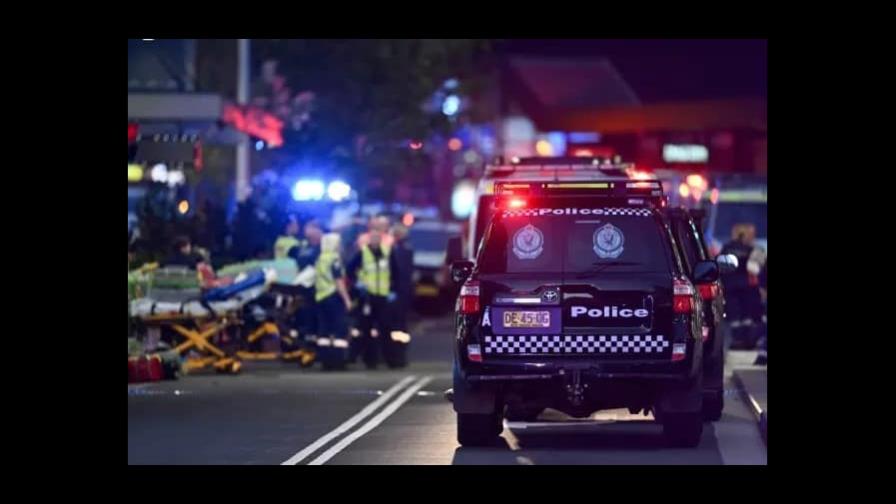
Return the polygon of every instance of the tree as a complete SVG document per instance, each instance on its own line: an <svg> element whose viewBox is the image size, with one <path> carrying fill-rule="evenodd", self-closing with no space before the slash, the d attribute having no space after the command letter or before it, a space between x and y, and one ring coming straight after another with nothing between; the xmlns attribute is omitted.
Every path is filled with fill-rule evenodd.
<svg viewBox="0 0 896 504"><path fill-rule="evenodd" d="M314 97L307 121L298 132L287 125L284 131L285 149L292 154L317 158L337 158L369 174L373 173L391 181L420 164L421 151L411 151L407 148L409 139L425 139L436 133L446 133L452 128L449 119L440 113L426 112L421 105L449 78L458 78L460 85L458 93L475 91L486 83L480 68L489 61L491 42L483 40L259 40L253 41L253 56L256 69L269 60L279 61L278 70L292 90L308 90Z"/></svg>

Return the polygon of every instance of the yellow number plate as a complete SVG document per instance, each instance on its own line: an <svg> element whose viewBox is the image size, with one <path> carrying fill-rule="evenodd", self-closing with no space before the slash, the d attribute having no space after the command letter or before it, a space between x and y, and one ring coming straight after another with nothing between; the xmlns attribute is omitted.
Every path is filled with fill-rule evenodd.
<svg viewBox="0 0 896 504"><path fill-rule="evenodd" d="M550 327L550 311L506 311L503 315L503 326L509 328L545 328Z"/></svg>

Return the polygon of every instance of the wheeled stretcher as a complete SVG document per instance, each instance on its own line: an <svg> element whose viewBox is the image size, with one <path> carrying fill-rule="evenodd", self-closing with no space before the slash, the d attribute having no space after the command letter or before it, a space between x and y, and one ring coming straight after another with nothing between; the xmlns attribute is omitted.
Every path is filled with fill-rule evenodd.
<svg viewBox="0 0 896 504"><path fill-rule="evenodd" d="M244 319L246 323L242 328L243 335L242 339L243 347L236 354L241 358L247 360L297 360L304 368L314 363L316 353L304 340L296 321L297 312L303 308L304 302L303 287L307 288L313 280L313 267L300 272L294 260L290 258L262 261L251 261L225 266L219 270L219 275L233 275L257 268L274 271L276 277L268 290L261 296L247 305L244 310ZM278 342L278 351L270 351L264 344L273 341Z"/></svg>
<svg viewBox="0 0 896 504"><path fill-rule="evenodd" d="M245 307L245 320L243 342L245 348L237 352L238 357L247 360L296 360L304 367L312 365L316 357L316 352L305 344L294 323L296 314L303 305L303 296L299 286L275 283L263 295ZM269 341L274 340L278 343L279 351L266 351L263 344L265 340Z"/></svg>
<svg viewBox="0 0 896 504"><path fill-rule="evenodd" d="M242 366L239 355L221 348L224 341L228 339L227 331L243 324L243 311L245 306L266 292L274 278L273 272L260 270L240 275L231 285L200 291L195 270L172 268L156 270L148 297L132 300L130 307L131 315L149 330L159 332L163 329L172 331L183 340L173 348L181 355L189 351L197 353L202 357L188 359L183 367L186 372L211 366L220 372L238 373ZM165 288L179 282L178 289ZM195 287L190 281L191 274L196 281Z"/></svg>

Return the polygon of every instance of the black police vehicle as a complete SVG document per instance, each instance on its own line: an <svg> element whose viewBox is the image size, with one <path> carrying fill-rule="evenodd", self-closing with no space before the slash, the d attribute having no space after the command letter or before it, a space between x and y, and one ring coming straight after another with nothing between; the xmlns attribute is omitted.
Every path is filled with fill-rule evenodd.
<svg viewBox="0 0 896 504"><path fill-rule="evenodd" d="M669 210L670 226L687 276L691 280L704 302L702 335L703 345L703 412L704 420L713 421L719 420L724 406L724 332L721 327L724 317L724 297L720 280L701 283L694 278L694 271L697 264L711 259L701 223L705 220L705 211L701 209L690 209L678 208ZM737 266L737 257L730 255L724 255L716 258L721 273L734 271Z"/></svg>
<svg viewBox="0 0 896 504"><path fill-rule="evenodd" d="M458 441L465 446L486 445L503 431L503 418L530 420L548 406L575 417L585 417L600 409L627 408L633 413L650 411L661 422L667 439L675 446L697 446L703 429L703 301L694 285L716 282L720 270L714 261L695 262L689 276L674 240L659 181L637 181L621 177L595 182L496 183L496 208L480 244L475 263L463 260L452 264L452 278L463 283L457 302L453 403L457 416Z"/></svg>

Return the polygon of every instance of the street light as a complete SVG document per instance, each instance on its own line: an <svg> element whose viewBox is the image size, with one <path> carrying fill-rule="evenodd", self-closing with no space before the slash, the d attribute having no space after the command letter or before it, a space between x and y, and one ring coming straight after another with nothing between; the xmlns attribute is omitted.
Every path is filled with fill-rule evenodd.
<svg viewBox="0 0 896 504"><path fill-rule="evenodd" d="M461 102L459 97L455 95L449 95L444 101L442 106L442 110L443 114L450 117L450 116L456 115L460 108Z"/></svg>
<svg viewBox="0 0 896 504"><path fill-rule="evenodd" d="M452 212L456 218L462 219L469 216L475 204L475 197L476 187L471 181L465 180L457 184L452 194L451 201L451 206Z"/></svg>

